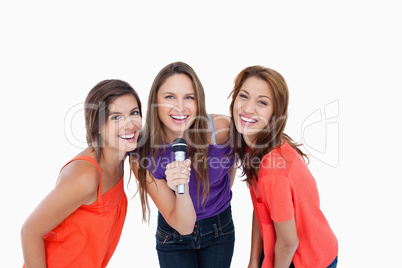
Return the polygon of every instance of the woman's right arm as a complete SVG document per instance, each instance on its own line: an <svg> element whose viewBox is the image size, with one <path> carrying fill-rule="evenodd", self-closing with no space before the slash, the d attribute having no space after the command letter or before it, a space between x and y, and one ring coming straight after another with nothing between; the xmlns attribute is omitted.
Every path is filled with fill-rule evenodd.
<svg viewBox="0 0 402 268"><path fill-rule="evenodd" d="M263 249L263 243L257 220L255 214L253 211L252 224L251 247L250 258L248 268L259 268L260 266L262 247Z"/></svg>
<svg viewBox="0 0 402 268"><path fill-rule="evenodd" d="M166 181L162 179L154 179L151 174L147 171L147 192L169 225L183 235L190 234L193 230L196 219L196 215L191 197L190 198L188 183L190 171L189 167L191 162L187 160L183 162L176 161L168 164L165 173L166 177ZM183 184L185 185L185 194L178 194L176 191L178 185Z"/></svg>
<svg viewBox="0 0 402 268"><path fill-rule="evenodd" d="M291 220L284 222L278 223L274 221L274 226L276 235L275 250L275 257L274 268L280 268L284 267L286 268L290 266L294 255L298 247L299 243L299 239L297 234L297 230L294 216Z"/></svg>
<svg viewBox="0 0 402 268"><path fill-rule="evenodd" d="M96 202L97 196L97 192L99 181L99 177L97 169L93 164L82 161L74 161L63 169L59 176L56 186L35 209L26 220L21 229L21 239L24 261L26 268L46 267L46 260L43 236L52 230L79 207L83 204Z"/></svg>

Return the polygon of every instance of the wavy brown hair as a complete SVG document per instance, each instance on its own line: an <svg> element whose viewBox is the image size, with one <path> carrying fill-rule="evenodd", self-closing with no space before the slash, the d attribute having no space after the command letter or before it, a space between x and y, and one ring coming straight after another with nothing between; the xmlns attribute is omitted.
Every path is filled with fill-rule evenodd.
<svg viewBox="0 0 402 268"><path fill-rule="evenodd" d="M97 162L100 162L102 154L102 138L99 132L103 125L104 125L109 114L109 106L116 98L128 94L133 95L138 104L140 115L142 116L140 99L137 93L130 84L124 81L115 79L104 80L95 85L88 94L85 101L84 109L86 132L86 138L88 146L95 152Z"/></svg>
<svg viewBox="0 0 402 268"><path fill-rule="evenodd" d="M309 159L298 147L302 144L296 144L289 136L284 133L288 115L289 92L287 84L283 76L276 71L272 69L257 65L248 67L241 71L236 77L234 81L234 87L230 95L232 99L230 106L231 120L231 135L233 150L233 155L238 159L243 170L243 175L246 175L246 181L251 185L253 180L258 180L259 165L264 155L272 151L275 147L280 146L281 142L285 141L299 153L304 159ZM272 90L273 98L273 113L271 118L264 130L260 131L253 142L255 144L250 153L247 152L247 146L243 137L235 128L233 111L235 101L245 81L251 77L255 77L261 79L267 83Z"/></svg>
<svg viewBox="0 0 402 268"><path fill-rule="evenodd" d="M206 201L209 191L209 181L207 159L209 142L205 130L208 129L208 122L206 110L204 89L195 71L187 64L183 62L174 62L164 67L157 75L154 80L149 94L145 126L141 131L139 144L140 148L138 170L138 188L140 195L143 214L143 220L146 220L147 210L149 215L149 207L147 195L147 166L152 170L155 166L155 161L161 149L164 152L168 143L163 130L163 124L159 118L157 98L158 92L162 84L170 77L177 74L183 74L190 78L195 92L195 99L197 103L197 115L195 120L188 130L185 131L183 138L187 141L188 147L187 157L191 159L191 164L196 173L198 198L199 199L200 186L203 185L202 204Z"/></svg>

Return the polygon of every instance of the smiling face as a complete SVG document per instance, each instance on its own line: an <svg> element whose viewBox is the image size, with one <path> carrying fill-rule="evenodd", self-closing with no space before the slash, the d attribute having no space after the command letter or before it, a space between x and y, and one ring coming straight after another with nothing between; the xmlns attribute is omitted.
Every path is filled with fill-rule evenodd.
<svg viewBox="0 0 402 268"><path fill-rule="evenodd" d="M168 142L172 142L176 137L183 137L185 131L191 127L197 115L197 104L195 91L191 80L186 74L176 74L167 78L163 84L161 85L157 94L157 99L158 115L163 125L162 127Z"/></svg>
<svg viewBox="0 0 402 268"><path fill-rule="evenodd" d="M232 114L237 131L242 134L247 145L251 146L258 134L267 127L273 114L273 96L271 88L267 82L257 77L249 77L244 82L234 102Z"/></svg>
<svg viewBox="0 0 402 268"><path fill-rule="evenodd" d="M111 150L118 150L120 155L124 155L128 152L136 149L138 136L142 125L142 120L138 103L135 97L131 94L126 94L116 98L109 107L109 112L107 117L105 123L100 130L100 132L103 142L104 149Z"/></svg>

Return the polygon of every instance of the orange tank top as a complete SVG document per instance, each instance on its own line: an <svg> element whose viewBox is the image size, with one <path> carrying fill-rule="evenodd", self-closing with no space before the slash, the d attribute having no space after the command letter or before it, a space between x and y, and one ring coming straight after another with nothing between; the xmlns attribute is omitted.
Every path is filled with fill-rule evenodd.
<svg viewBox="0 0 402 268"><path fill-rule="evenodd" d="M121 234L125 219L127 210L127 198L124 191L123 176L119 182L112 188L102 195L102 190L101 183L99 183L97 201L89 205L82 205L55 228L43 237L45 246L47 267L51 268L56 267L60 268L65 267L106 267L117 246ZM101 170L98 164L93 158L85 156L78 156L69 161L62 169L71 162L77 160L84 160L89 161L97 167L101 177Z"/></svg>

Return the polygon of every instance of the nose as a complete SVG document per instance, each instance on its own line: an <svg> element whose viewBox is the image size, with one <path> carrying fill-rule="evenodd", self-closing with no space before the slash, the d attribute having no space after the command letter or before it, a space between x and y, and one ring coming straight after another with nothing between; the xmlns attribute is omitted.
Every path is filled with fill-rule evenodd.
<svg viewBox="0 0 402 268"><path fill-rule="evenodd" d="M182 113L185 109L184 102L182 99L178 99L175 104L175 108L178 112Z"/></svg>
<svg viewBox="0 0 402 268"><path fill-rule="evenodd" d="M138 122L135 120L129 117L125 120L124 124L124 128L127 130L134 130L141 127L140 125L140 127L136 126L138 125Z"/></svg>
<svg viewBox="0 0 402 268"><path fill-rule="evenodd" d="M247 101L242 103L242 112L244 112L244 113L249 115L254 113L255 110L254 107L253 103L251 101Z"/></svg>

